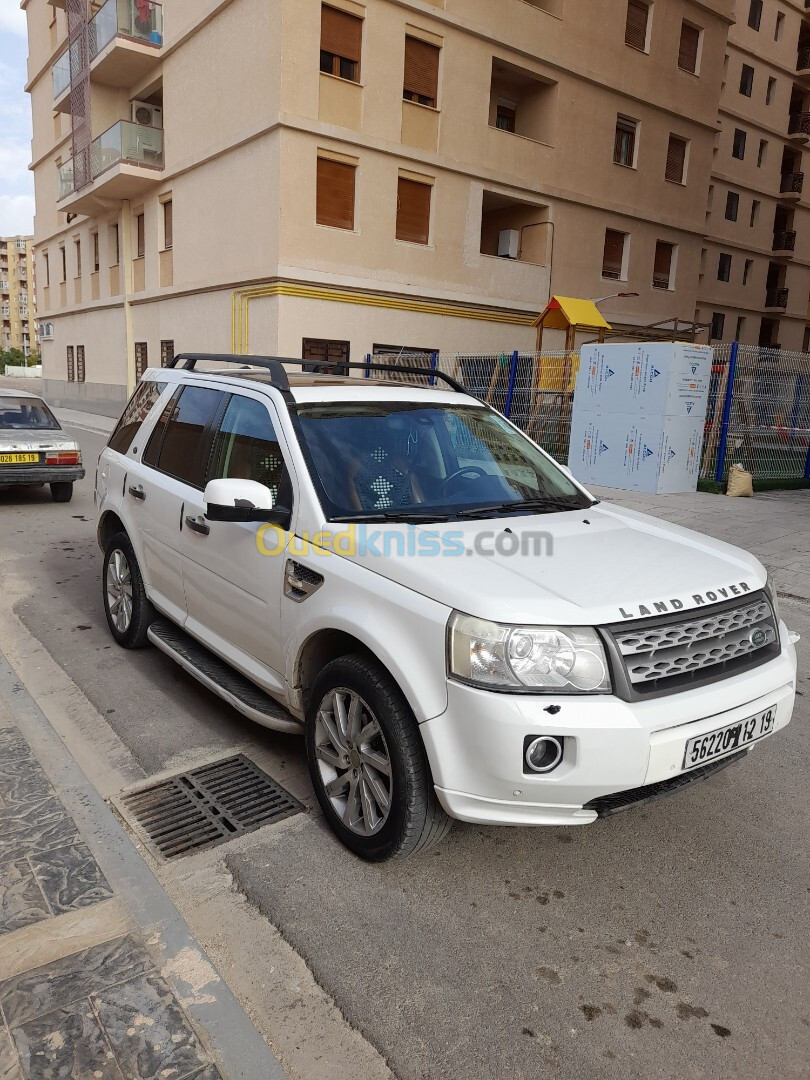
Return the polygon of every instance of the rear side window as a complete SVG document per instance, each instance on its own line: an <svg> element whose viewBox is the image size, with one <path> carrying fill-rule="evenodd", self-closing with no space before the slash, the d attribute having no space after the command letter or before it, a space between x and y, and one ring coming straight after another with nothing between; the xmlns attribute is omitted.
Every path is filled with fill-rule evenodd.
<svg viewBox="0 0 810 1080"><path fill-rule="evenodd" d="M140 382L130 399L108 443L109 448L123 454L128 451L136 434L160 396L167 384L155 382L151 381Z"/></svg>
<svg viewBox="0 0 810 1080"><path fill-rule="evenodd" d="M167 423L157 464L159 470L197 488L203 489L207 462L207 445L206 432L217 408L224 400L221 391L202 387L185 386L176 402Z"/></svg>

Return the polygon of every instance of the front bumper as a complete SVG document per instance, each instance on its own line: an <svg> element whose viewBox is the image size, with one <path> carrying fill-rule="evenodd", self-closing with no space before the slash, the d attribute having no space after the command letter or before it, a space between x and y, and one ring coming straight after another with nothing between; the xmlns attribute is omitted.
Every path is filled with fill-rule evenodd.
<svg viewBox="0 0 810 1080"><path fill-rule="evenodd" d="M17 465L8 467L0 467L0 486L6 486L60 482L73 482L83 479L86 471L80 466Z"/></svg>
<svg viewBox="0 0 810 1080"><path fill-rule="evenodd" d="M685 741L775 706L774 734L790 722L795 699L796 655L783 623L781 654L768 663L710 685L648 701L626 702L612 696L572 697L529 696L491 693L448 680L448 707L444 713L420 725L440 803L453 818L482 824L541 825L588 824L597 818L599 810L585 806L596 799L648 785L662 785L683 773ZM528 774L523 771L523 751L525 736L547 734L567 737L562 763L550 774ZM560 706L556 714L547 713L548 706Z"/></svg>

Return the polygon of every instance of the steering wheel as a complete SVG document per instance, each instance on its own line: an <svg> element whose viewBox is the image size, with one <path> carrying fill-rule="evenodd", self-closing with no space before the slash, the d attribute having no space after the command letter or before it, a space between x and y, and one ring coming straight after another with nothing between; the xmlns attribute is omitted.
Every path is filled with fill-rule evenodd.
<svg viewBox="0 0 810 1080"><path fill-rule="evenodd" d="M452 481L461 476L474 474L474 478L480 478L487 475L486 469L476 466L468 466L459 469L446 477L441 486L441 494L446 496L448 487Z"/></svg>

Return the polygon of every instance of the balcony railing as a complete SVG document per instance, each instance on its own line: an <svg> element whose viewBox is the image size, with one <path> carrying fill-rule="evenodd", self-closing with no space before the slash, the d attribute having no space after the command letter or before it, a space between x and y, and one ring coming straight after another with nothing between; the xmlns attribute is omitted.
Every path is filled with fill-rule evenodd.
<svg viewBox="0 0 810 1080"><path fill-rule="evenodd" d="M163 130L122 120L94 139L90 146L89 157L89 170L83 158L71 158L60 167L59 174L59 199L63 198L85 183L90 183L108 169L119 163L125 163L163 168Z"/></svg>
<svg viewBox="0 0 810 1080"><path fill-rule="evenodd" d="M71 78L70 71L69 52L65 51L57 60L53 66L52 70L53 80L53 93L54 99L58 98L70 86Z"/></svg>
<svg viewBox="0 0 810 1080"><path fill-rule="evenodd" d="M765 304L766 308L776 308L784 310L787 306L789 291L786 287L767 289Z"/></svg>
<svg viewBox="0 0 810 1080"><path fill-rule="evenodd" d="M91 61L118 35L158 46L162 46L163 38L162 6L149 0L107 0L91 21L88 28L89 52Z"/></svg>
<svg viewBox="0 0 810 1080"><path fill-rule="evenodd" d="M795 230L783 230L774 233L773 242L773 251L795 251L796 236L797 234Z"/></svg>
<svg viewBox="0 0 810 1080"><path fill-rule="evenodd" d="M800 194L803 189L804 172L791 172L782 174L780 189L780 193L793 193Z"/></svg>
<svg viewBox="0 0 810 1080"><path fill-rule="evenodd" d="M803 134L810 135L810 111L791 114L789 120L788 134L792 135L797 134Z"/></svg>
<svg viewBox="0 0 810 1080"><path fill-rule="evenodd" d="M797 71L801 72L810 69L810 47L803 47L799 49L797 59Z"/></svg>

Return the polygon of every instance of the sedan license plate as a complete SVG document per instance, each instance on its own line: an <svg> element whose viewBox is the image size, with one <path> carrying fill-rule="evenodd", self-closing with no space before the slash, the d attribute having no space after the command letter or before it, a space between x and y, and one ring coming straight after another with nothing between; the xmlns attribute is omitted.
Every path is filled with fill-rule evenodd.
<svg viewBox="0 0 810 1080"><path fill-rule="evenodd" d="M0 464L22 464L37 463L40 456L36 453L0 453Z"/></svg>
<svg viewBox="0 0 810 1080"><path fill-rule="evenodd" d="M773 706L753 716L688 740L686 744L682 769L686 770L699 766L710 760L725 755L768 735L773 731L777 708Z"/></svg>

